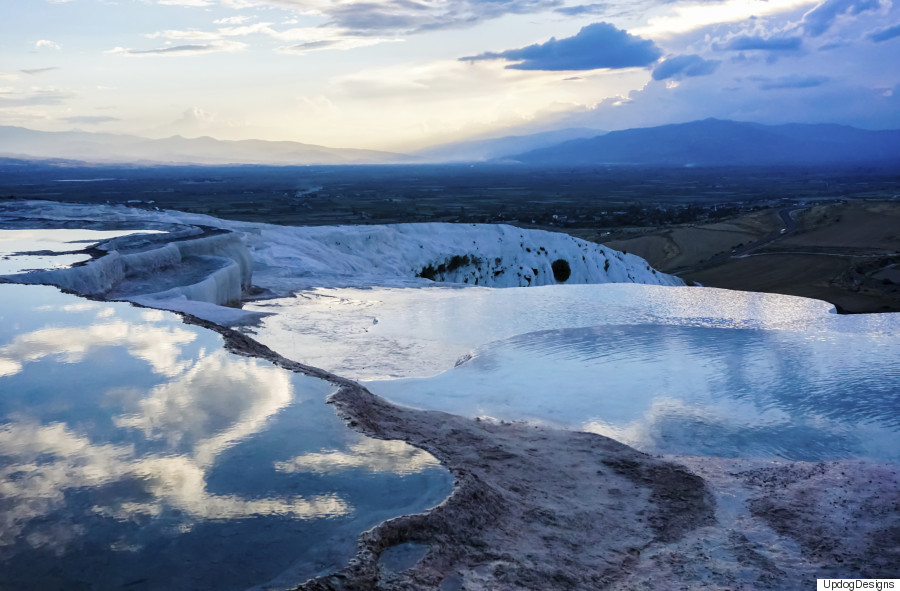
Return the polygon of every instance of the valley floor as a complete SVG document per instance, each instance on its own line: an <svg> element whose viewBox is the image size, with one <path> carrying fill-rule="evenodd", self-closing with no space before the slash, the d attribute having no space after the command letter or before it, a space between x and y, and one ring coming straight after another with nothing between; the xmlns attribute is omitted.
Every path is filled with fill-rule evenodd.
<svg viewBox="0 0 900 591"><path fill-rule="evenodd" d="M793 295L828 301L845 313L900 312L900 236L895 229L900 226L900 201L886 201L852 201L813 205L790 205L713 223L653 228L634 228L617 232L609 237L586 236L581 232L573 232L578 236L597 240L612 248L638 254L659 270L712 287Z"/></svg>

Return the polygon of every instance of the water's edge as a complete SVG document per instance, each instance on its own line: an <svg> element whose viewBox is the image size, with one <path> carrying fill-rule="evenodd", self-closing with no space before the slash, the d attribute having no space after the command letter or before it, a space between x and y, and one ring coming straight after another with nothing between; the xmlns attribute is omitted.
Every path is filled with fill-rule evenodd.
<svg viewBox="0 0 900 591"><path fill-rule="evenodd" d="M328 401L351 428L376 439L400 439L433 455L454 476L454 488L446 501L426 512L393 518L360 535L357 555L342 571L305 582L297 590L406 589L522 588L563 589L579 587L629 588L643 582L698 585L725 584L738 588L805 588L810 578L893 575L900 546L900 478L897 465L853 460L817 463L650 456L601 435L517 423L487 421L398 406L378 397L353 380L288 359L242 333L184 313L182 321L218 332L231 353L266 359L279 367L328 381L339 388ZM386 570L378 561L384 550L407 542L428 546L428 552L415 565L399 573ZM860 520L859 509L864 505L873 517ZM847 525L854 527L854 537L846 537ZM835 498L843 500L843 507L835 508Z"/></svg>

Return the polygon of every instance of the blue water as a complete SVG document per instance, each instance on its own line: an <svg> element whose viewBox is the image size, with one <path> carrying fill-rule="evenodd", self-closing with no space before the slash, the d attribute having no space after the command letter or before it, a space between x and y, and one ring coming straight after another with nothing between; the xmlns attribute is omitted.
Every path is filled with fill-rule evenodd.
<svg viewBox="0 0 900 591"><path fill-rule="evenodd" d="M0 228L0 275L12 274L39 269L64 268L91 259L85 250L100 243L117 237L138 234L156 233L152 230L94 230L77 228L56 228L52 229L40 228L14 229Z"/></svg>
<svg viewBox="0 0 900 591"><path fill-rule="evenodd" d="M424 510L442 501L451 490L451 477L431 456L400 442L381 442L362 437L342 424L324 400L334 387L322 381L288 372L266 362L227 354L217 333L184 324L172 314L116 303L92 302L42 286L0 285L0 589L243 589L256 585L288 587L314 575L341 568L354 553L359 533L390 517Z"/></svg>
<svg viewBox="0 0 900 591"><path fill-rule="evenodd" d="M900 460L900 334L854 330L871 324L865 318L834 317L805 330L773 330L654 325L607 326L535 332L496 342L479 349L472 360L433 378L369 382L372 391L398 403L474 416L534 420L605 434L650 453L799 460L824 460L851 457Z"/></svg>

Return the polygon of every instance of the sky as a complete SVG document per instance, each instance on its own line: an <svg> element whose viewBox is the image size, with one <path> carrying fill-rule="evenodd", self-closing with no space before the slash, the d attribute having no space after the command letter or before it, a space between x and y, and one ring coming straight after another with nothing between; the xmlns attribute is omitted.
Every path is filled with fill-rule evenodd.
<svg viewBox="0 0 900 591"><path fill-rule="evenodd" d="M900 129L900 7L887 0L80 0L3 0L0 4L0 123L47 131L75 130L133 134L157 138L172 136L286 140L334 147L408 151L463 139L523 134L572 127L609 130L684 122L711 117L765 123L838 123L870 129Z"/></svg>

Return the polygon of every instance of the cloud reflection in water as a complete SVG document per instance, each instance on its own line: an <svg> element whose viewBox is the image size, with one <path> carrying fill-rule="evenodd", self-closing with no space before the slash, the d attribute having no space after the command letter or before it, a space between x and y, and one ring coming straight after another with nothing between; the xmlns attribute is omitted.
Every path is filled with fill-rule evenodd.
<svg viewBox="0 0 900 591"><path fill-rule="evenodd" d="M409 474L423 471L426 467L434 467L440 464L433 456L401 441L384 441L368 439L349 447L349 452L333 450L305 454L274 465L277 471L285 473L308 472L326 473L358 468L374 472L386 472L402 474Z"/></svg>
<svg viewBox="0 0 900 591"><path fill-rule="evenodd" d="M233 357L220 350L191 360L182 359L179 344L193 341L195 334L179 328L146 327L120 321L86 328L50 328L24 334L2 350L11 357L29 361L56 354L69 363L90 363L90 352L101 346L121 346L172 379L141 393L133 404L138 412L112 417L117 427L141 432L146 440L156 443L152 453L140 454L134 444L98 444L61 422L41 425L33 418L12 420L0 428L0 454L6 461L0 472L0 493L5 509L0 520L0 545L13 544L31 520L62 509L68 490L87 487L96 488L127 482L130 495L92 508L98 514L125 521L140 515L155 516L172 509L182 512L187 520L238 519L263 515L283 515L300 520L347 514L352 508L336 494L249 499L234 495L212 494L207 489L207 472L222 452L264 428L267 420L293 401L294 395L289 373L255 360ZM72 539L84 528L74 525L67 534L31 535L27 542L32 546Z"/></svg>
<svg viewBox="0 0 900 591"><path fill-rule="evenodd" d="M286 371L266 362L228 354L217 333L181 323L175 315L118 303L86 301L45 286L0 285L0 439L0 588L71 589L73 583L102 581L103 588L124 588L137 582L144 591L229 590L257 586L286 588L326 570L336 570L354 555L358 535L385 519L426 510L444 500L452 487L452 478L432 457L401 442L372 441L349 429L324 402L334 386L320 380Z"/></svg>

